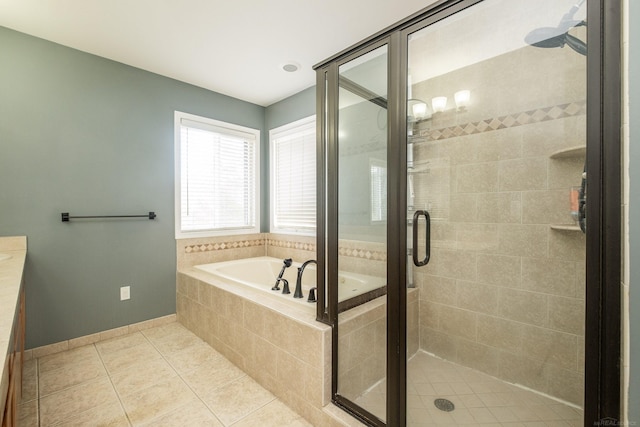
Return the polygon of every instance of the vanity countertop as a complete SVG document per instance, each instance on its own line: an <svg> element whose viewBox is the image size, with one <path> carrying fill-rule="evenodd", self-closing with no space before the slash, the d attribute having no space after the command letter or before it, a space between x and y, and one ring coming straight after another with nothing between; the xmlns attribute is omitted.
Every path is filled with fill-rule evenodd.
<svg viewBox="0 0 640 427"><path fill-rule="evenodd" d="M8 357L14 320L19 308L20 293L22 284L24 266L26 255L26 236L17 236L15 237L0 237L0 375L0 419L4 406L8 385Z"/></svg>

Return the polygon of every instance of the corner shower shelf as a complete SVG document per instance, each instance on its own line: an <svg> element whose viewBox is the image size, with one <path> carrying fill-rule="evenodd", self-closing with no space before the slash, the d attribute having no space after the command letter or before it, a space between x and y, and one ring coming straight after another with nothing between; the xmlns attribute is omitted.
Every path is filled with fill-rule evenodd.
<svg viewBox="0 0 640 427"><path fill-rule="evenodd" d="M552 224L551 223L550 228L554 230L565 231L581 231L580 227L578 225L568 224Z"/></svg>
<svg viewBox="0 0 640 427"><path fill-rule="evenodd" d="M552 159L570 158L583 157L586 155L586 146L576 146L557 151L548 156Z"/></svg>

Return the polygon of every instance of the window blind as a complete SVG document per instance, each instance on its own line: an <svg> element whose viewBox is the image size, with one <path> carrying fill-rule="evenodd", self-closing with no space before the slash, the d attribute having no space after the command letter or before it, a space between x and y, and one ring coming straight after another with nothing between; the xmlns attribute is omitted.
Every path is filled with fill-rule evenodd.
<svg viewBox="0 0 640 427"><path fill-rule="evenodd" d="M283 131L272 130L272 157L271 161L272 173L272 231L284 230L303 232L314 232L316 228L316 150L315 121L306 120L305 124Z"/></svg>
<svg viewBox="0 0 640 427"><path fill-rule="evenodd" d="M257 139L254 134L182 118L180 124L180 232L186 232L251 228L257 227L256 185L257 175L256 163Z"/></svg>

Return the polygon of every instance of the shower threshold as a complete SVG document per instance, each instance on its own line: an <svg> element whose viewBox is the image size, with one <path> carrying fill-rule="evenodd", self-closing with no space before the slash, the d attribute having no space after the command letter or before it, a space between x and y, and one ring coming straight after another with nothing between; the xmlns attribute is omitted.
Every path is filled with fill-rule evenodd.
<svg viewBox="0 0 640 427"><path fill-rule="evenodd" d="M407 426L414 427L441 425L454 426L488 425L539 426L583 426L583 411L576 407L500 380L469 368L438 358L419 350L408 362L407 407ZM383 380L354 401L379 417L384 418L386 384Z"/></svg>

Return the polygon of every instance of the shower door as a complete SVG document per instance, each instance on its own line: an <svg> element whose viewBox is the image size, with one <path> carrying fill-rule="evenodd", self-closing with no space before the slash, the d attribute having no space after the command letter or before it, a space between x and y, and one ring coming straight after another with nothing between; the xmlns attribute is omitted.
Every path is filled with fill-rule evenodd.
<svg viewBox="0 0 640 427"><path fill-rule="evenodd" d="M471 420L483 413L462 408L464 400L458 390L483 399L485 395L472 393L482 373L581 406L584 398L585 236L580 226L580 206L585 192L583 174L586 156L586 8L574 0L484 0L434 23L418 23L403 32L407 45L408 214L424 211L429 220L408 226L417 228L413 251L418 262L430 254L430 265L413 268L412 278L417 290L408 289L409 358L408 376L409 419L418 422L421 418L448 424L466 416ZM497 423L509 421L498 417L505 410L523 414L515 400L504 397L500 409L491 413ZM441 407L443 399L453 404L451 413Z"/></svg>
<svg viewBox="0 0 640 427"><path fill-rule="evenodd" d="M367 390L386 381L387 309L384 294L386 287L387 219L388 127L387 101L388 95L388 44L383 42L371 48L360 51L341 62L337 69L338 97L336 158L337 162L337 222L328 226L337 232L337 275L329 278L330 283L338 281L334 288L339 291L330 297L337 298L338 313L334 328L334 338L337 342L335 359L337 374L334 395L338 402L348 409L359 411L370 419L385 420L386 399L383 393L365 395Z"/></svg>

